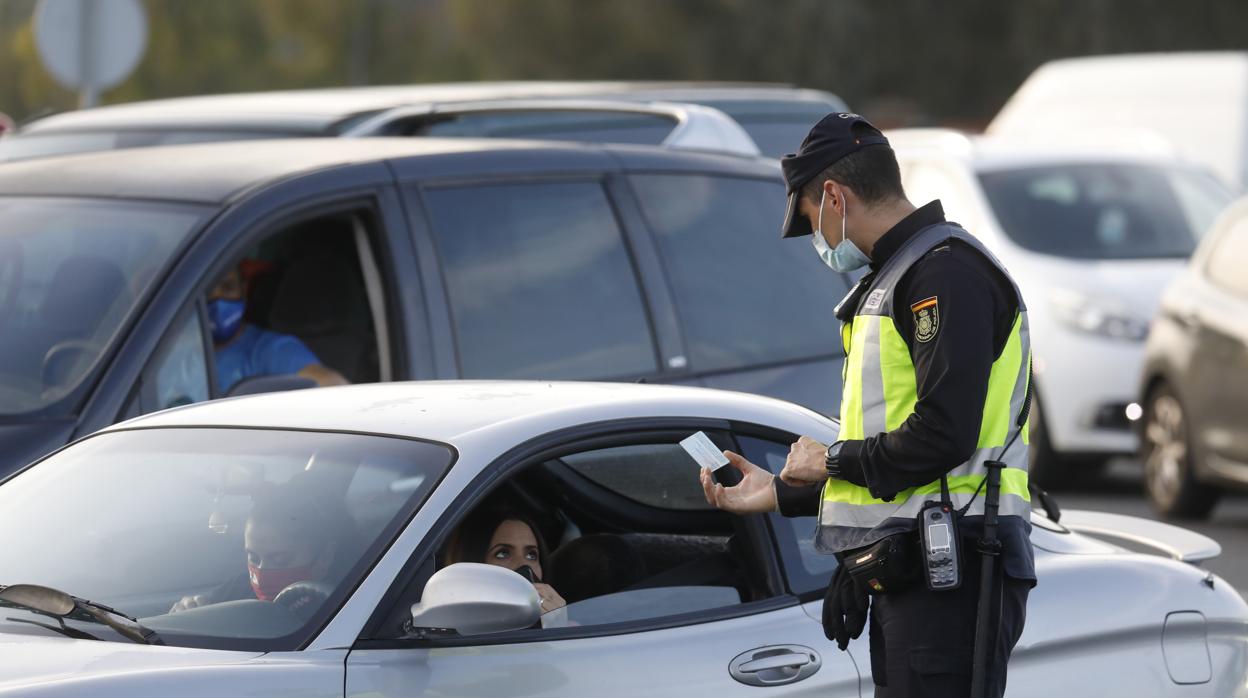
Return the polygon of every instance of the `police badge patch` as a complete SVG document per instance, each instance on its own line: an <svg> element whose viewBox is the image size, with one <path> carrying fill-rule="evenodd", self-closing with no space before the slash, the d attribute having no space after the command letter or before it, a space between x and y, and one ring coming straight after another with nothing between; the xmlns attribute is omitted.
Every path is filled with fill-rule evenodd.
<svg viewBox="0 0 1248 698"><path fill-rule="evenodd" d="M915 339L922 344L931 341L936 335L939 327L938 298L934 296L912 304L911 309L914 315L915 331Z"/></svg>

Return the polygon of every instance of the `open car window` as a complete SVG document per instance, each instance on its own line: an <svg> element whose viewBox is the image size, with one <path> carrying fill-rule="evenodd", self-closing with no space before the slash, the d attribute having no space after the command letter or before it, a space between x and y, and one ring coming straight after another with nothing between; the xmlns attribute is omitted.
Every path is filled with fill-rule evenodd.
<svg viewBox="0 0 1248 698"><path fill-rule="evenodd" d="M497 531L497 516L489 522L490 531L480 532L481 511L523 512L528 524L538 527L546 548L538 558L541 582L549 585L567 605L543 616L541 627L547 630L655 621L730 608L777 595L761 574L770 550L760 550L747 532L748 521L712 509L704 500L698 480L698 466L679 446L673 438L579 451L534 464L507 480L457 520L438 558L441 566L457 562L484 562L516 567L493 559L474 557L489 549L480 544L471 552L459 542L474 537L483 540ZM726 438L716 436L729 448Z"/></svg>
<svg viewBox="0 0 1248 698"><path fill-rule="evenodd" d="M113 607L159 633L168 645L256 651L298 649L338 607L441 478L453 459L452 450L440 444L366 435L250 429L170 428L106 433L73 445L0 486L0 585L38 584ZM4 608L0 620L4 632L52 634L30 624L20 608ZM98 625L77 628L113 640Z"/></svg>

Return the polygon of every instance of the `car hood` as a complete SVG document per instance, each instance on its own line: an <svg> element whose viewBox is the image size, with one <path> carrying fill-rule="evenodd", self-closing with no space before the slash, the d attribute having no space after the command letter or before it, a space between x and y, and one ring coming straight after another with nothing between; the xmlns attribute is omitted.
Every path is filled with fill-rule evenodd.
<svg viewBox="0 0 1248 698"><path fill-rule="evenodd" d="M1106 260L1076 260L1033 254L1020 254L1014 259L1003 260L1017 280L1029 309L1041 309L1047 306L1053 293L1071 292L1130 311L1132 315L1145 319L1153 317L1159 305L1162 293L1167 285L1182 272L1189 261L1185 258Z"/></svg>
<svg viewBox="0 0 1248 698"><path fill-rule="evenodd" d="M147 646L115 642L82 640L54 637L39 637L0 633L0 655L3 659L0 671L0 695L19 694L36 686L54 684L62 681L87 682L107 676L130 675L174 669L201 668L233 664L257 658L258 653L192 649L163 646Z"/></svg>

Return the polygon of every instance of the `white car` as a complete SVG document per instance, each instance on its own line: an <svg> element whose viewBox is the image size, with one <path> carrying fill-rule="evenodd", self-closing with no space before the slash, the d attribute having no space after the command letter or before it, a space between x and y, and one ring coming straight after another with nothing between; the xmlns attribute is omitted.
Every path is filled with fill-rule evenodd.
<svg viewBox="0 0 1248 698"><path fill-rule="evenodd" d="M1040 147L939 129L911 129L888 133L901 167L905 191L917 205L939 197L949 220L962 224L999 257L1018 282L1028 308L1032 335L1037 406L1032 413L1033 476L1048 483L1096 472L1109 457L1138 450L1130 421L1139 417L1139 406L1132 406L1143 364L1143 344L1164 287L1181 272L1200 238L1232 196L1207 170L1109 148Z"/></svg>
<svg viewBox="0 0 1248 698"><path fill-rule="evenodd" d="M270 394L202 403L131 420L71 444L0 485L0 696L568 696L641 695L860 696L871 688L865 635L843 653L825 639L818 620L823 591L836 559L811 548L812 519L731 515L708 508L697 481L697 465L676 443L697 430L776 471L796 434L834 439L836 422L794 404L756 396L686 387L542 382L430 382L379 384ZM1165 524L1069 511L1065 518L1105 534L1127 536L1176 558L1135 553L1085 537L1040 515L1033 516L1039 586L1032 592L1027 627L1010 666L1011 695L1248 696L1248 606L1228 584L1195 564L1220 552L1216 542ZM446 558L447 541L463 535L465 517L503 496L525 511L555 550L532 551L567 606L544 613L531 581L502 567ZM604 545L616 551L611 575L592 554Z"/></svg>

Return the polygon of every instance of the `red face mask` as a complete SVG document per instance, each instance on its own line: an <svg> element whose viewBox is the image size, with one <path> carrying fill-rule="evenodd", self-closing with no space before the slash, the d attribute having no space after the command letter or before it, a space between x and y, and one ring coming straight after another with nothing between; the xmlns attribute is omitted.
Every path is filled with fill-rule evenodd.
<svg viewBox="0 0 1248 698"><path fill-rule="evenodd" d="M280 591L291 584L312 579L312 565L277 569L260 569L248 563L248 568L250 584L257 598L264 601L272 601Z"/></svg>

